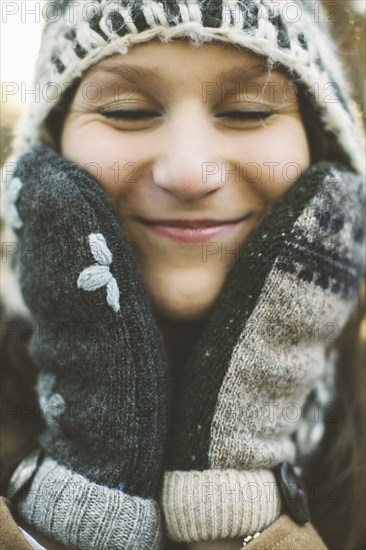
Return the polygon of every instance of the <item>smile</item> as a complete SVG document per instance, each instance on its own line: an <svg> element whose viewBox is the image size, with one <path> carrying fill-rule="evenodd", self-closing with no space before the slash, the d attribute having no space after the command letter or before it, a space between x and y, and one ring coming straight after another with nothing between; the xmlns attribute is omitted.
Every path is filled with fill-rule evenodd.
<svg viewBox="0 0 366 550"><path fill-rule="evenodd" d="M243 217L230 221L224 221L207 219L203 220L148 220L139 218L139 221L147 227L151 231L157 235L180 242L191 243L200 243L225 234L231 231L246 219L252 215L252 212Z"/></svg>

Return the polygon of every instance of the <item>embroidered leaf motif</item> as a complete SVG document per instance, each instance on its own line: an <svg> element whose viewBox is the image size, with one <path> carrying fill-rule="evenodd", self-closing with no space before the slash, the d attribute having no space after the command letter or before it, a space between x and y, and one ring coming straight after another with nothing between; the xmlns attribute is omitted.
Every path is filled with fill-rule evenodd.
<svg viewBox="0 0 366 550"><path fill-rule="evenodd" d="M112 260L112 255L107 245L104 236L99 233L97 234L90 234L88 238L90 246L91 251L95 259L100 265L104 265L106 266L111 264Z"/></svg>
<svg viewBox="0 0 366 550"><path fill-rule="evenodd" d="M85 268L79 276L77 284L79 289L81 288L87 291L94 291L99 288L106 285L109 281L112 276L108 268L110 267L96 264L95 265Z"/></svg>
<svg viewBox="0 0 366 550"><path fill-rule="evenodd" d="M87 291L94 291L106 285L107 295L107 303L116 312L120 311L119 296L119 291L116 279L112 275L108 266L112 263L112 254L107 245L105 238L100 232L96 234L90 234L88 237L91 252L97 263L84 269L80 274L77 281L77 287Z"/></svg>
<svg viewBox="0 0 366 550"><path fill-rule="evenodd" d="M119 298L119 291L115 277L111 277L111 278L107 284L107 302L117 313L120 309Z"/></svg>

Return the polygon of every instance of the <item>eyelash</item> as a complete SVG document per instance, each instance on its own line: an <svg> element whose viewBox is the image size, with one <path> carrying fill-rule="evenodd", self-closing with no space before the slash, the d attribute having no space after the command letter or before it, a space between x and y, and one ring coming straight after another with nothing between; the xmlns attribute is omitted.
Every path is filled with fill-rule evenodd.
<svg viewBox="0 0 366 550"><path fill-rule="evenodd" d="M116 110L114 111L100 111L100 113L107 118L130 121L146 119L152 117L159 116L159 114L153 111L133 110Z"/></svg>
<svg viewBox="0 0 366 550"><path fill-rule="evenodd" d="M229 118L235 120L246 121L244 120L254 121L259 119L264 120L275 113L268 111L229 111L231 112L222 113L216 116L222 118Z"/></svg>
<svg viewBox="0 0 366 550"><path fill-rule="evenodd" d="M152 117L160 116L161 114L153 111L135 110L117 110L113 111L100 111L100 114L107 118L128 121L134 121L145 120ZM247 120L251 121L267 119L269 117L274 114L274 112L266 111L228 111L215 116L219 118L229 118L232 120L236 120L243 121Z"/></svg>

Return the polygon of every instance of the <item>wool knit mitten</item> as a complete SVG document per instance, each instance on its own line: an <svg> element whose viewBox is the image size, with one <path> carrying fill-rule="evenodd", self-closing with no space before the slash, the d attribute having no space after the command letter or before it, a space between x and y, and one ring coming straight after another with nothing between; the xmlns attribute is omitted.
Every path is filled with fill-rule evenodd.
<svg viewBox="0 0 366 550"><path fill-rule="evenodd" d="M8 207L8 218L19 238L20 255L19 274L21 290L35 323L29 350L38 371L38 395L48 428L41 436L40 443L46 455L35 476L29 491L18 503L18 512L38 530L70 547L84 550L160 548L160 512L155 498L162 478L162 458L166 442L168 398L167 360L160 335L154 322L146 291L138 275L124 230L109 198L101 186L82 169L43 145L33 148L19 159L12 179L5 184L12 200Z"/></svg>
<svg viewBox="0 0 366 550"><path fill-rule="evenodd" d="M221 293L203 329L202 336L185 368L183 380L174 399L174 417L171 427L166 474L161 498L169 538L178 541L211 540L251 535L268 527L280 515L282 504L274 470L282 462L296 462L296 448L293 436L302 417L302 410L310 393L327 369L330 330L338 336L350 315L365 269L364 184L361 178L334 164L322 162L310 167L271 210L240 250L240 254L228 275Z"/></svg>

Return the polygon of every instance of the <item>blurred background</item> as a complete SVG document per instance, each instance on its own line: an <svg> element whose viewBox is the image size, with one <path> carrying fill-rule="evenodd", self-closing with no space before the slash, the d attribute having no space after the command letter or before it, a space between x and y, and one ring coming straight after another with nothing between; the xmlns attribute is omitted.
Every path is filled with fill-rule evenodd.
<svg viewBox="0 0 366 550"><path fill-rule="evenodd" d="M0 62L1 100L1 150L0 161L2 165L11 150L11 139L12 129L21 111L27 96L31 94L32 88L32 77L34 62L37 55L40 43L40 34L42 26L42 0L13 0L9 2L1 1L1 57ZM365 86L365 22L366 0L320 0L327 11L328 17L336 42L336 46L347 72L352 85L353 95L365 115L366 109ZM315 5L319 0L313 0Z"/></svg>

